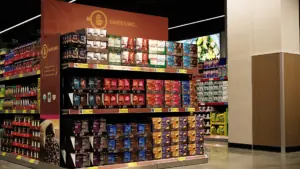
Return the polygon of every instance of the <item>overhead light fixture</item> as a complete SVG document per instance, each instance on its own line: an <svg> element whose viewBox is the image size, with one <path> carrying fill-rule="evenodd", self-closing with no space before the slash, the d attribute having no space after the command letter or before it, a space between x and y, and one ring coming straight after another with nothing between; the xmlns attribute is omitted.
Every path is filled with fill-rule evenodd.
<svg viewBox="0 0 300 169"><path fill-rule="evenodd" d="M221 15L219 16L218 16L210 18L197 21L184 24L172 27L167 28L170 30L178 28L187 26L195 24L209 21L225 17L225 15Z"/></svg>
<svg viewBox="0 0 300 169"><path fill-rule="evenodd" d="M17 27L29 22L38 18L41 17L41 14L38 15L33 17L17 24L1 31L0 30L0 34L2 34ZM77 0L72 0L67 3L72 3L76 1Z"/></svg>

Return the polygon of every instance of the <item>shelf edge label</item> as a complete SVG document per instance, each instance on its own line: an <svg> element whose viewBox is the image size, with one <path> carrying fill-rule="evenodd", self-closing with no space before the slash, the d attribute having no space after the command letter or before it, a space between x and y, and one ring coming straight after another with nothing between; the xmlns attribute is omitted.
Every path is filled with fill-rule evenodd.
<svg viewBox="0 0 300 169"><path fill-rule="evenodd" d="M119 113L128 113L128 109L119 109Z"/></svg>

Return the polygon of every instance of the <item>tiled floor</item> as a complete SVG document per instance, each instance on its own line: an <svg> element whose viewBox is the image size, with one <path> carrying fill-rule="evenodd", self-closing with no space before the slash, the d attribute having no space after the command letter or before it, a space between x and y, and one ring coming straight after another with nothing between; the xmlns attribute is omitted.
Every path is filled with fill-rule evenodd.
<svg viewBox="0 0 300 169"><path fill-rule="evenodd" d="M209 163L200 165L182 167L174 168L172 169L300 169L300 153L291 153L284 155L279 153L275 153L256 151L237 149L228 148L226 144L216 144L211 142L206 144L205 150L209 157ZM0 169L29 169L15 164L0 160Z"/></svg>
<svg viewBox="0 0 300 169"><path fill-rule="evenodd" d="M258 151L254 151L239 149L228 148L227 145L222 145L218 144L218 145L211 143L207 143L205 149L209 157L209 161L208 164L192 166L173 168L174 169L300 169L300 153L291 153L284 155L277 153L266 152Z"/></svg>
<svg viewBox="0 0 300 169"><path fill-rule="evenodd" d="M0 169L30 169L26 167L25 167L12 163L6 161L0 160Z"/></svg>

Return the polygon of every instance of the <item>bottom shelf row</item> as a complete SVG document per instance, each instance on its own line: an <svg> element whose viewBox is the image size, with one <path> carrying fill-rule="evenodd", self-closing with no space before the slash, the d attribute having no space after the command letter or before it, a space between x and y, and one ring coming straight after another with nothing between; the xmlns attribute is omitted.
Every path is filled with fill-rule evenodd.
<svg viewBox="0 0 300 169"><path fill-rule="evenodd" d="M64 120L65 126L73 126L64 129L65 133L64 144L62 155L65 167L78 168L104 165L108 165L125 163L163 159L175 157L179 157L199 155L204 155L204 150L203 146L204 140L204 131L203 120L197 116L182 116L180 117L174 117L152 118L151 123L125 123L109 124L105 119L91 120Z"/></svg>

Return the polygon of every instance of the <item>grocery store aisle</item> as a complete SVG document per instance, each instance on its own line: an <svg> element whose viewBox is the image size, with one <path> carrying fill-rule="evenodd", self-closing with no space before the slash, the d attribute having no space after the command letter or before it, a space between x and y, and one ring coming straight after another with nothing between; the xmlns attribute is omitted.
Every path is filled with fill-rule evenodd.
<svg viewBox="0 0 300 169"><path fill-rule="evenodd" d="M208 164L191 166L182 167L174 168L173 169L228 169L300 169L300 153L291 153L284 155L279 154L281 153L276 153L257 151L246 150L242 149L238 149L228 148L227 145L222 145L218 144L218 145L211 143L207 143L205 150L209 156L209 160Z"/></svg>
<svg viewBox="0 0 300 169"><path fill-rule="evenodd" d="M6 161L0 160L0 169L29 169L29 168L22 166L12 163Z"/></svg>

